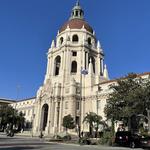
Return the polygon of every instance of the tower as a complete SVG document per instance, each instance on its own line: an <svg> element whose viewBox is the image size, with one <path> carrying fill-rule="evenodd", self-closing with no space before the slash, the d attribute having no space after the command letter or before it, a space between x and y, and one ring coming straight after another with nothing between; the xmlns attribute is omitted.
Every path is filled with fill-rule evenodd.
<svg viewBox="0 0 150 150"><path fill-rule="evenodd" d="M63 131L62 122L64 116L71 114L77 124L84 128L81 124L83 120L85 113L89 111L93 111L95 107L92 107L93 101L86 98L91 96L97 87L95 85L99 84L101 81L108 80L108 73L105 66L104 70L104 54L99 41L98 42L96 38L95 33L90 25L85 21L84 16L84 12L78 1L73 8L69 19L59 30L56 37L56 40L53 40L51 46L48 51L47 56L47 68L44 83L39 89L37 93L37 99L35 107L36 114L34 124L34 132L37 133L41 131L46 135L51 134L56 134ZM87 74L82 74L82 70L86 70ZM91 105L89 109L88 107Z"/></svg>

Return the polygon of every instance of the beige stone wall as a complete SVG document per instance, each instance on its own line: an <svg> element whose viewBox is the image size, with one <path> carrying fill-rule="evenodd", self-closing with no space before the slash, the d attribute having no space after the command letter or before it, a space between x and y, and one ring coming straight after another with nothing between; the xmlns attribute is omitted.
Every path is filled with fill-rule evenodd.
<svg viewBox="0 0 150 150"><path fill-rule="evenodd" d="M35 98L31 98L29 99L25 99L21 101L17 101L16 103L11 104L12 107L18 110L18 112L22 112L25 116L24 116L26 120L27 121L32 122L34 115L34 108Z"/></svg>

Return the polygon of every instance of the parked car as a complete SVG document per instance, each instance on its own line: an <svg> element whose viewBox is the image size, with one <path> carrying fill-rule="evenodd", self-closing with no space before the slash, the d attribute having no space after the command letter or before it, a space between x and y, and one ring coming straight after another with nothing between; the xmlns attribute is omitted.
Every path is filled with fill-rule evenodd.
<svg viewBox="0 0 150 150"><path fill-rule="evenodd" d="M131 147L132 148L136 147L140 147L140 142L141 136L137 134L133 133L132 133L129 131L118 131L117 133L116 131L115 142L117 144L123 146Z"/></svg>
<svg viewBox="0 0 150 150"><path fill-rule="evenodd" d="M144 148L150 148L150 136L146 136L148 137L142 137L140 143L141 143L141 147Z"/></svg>

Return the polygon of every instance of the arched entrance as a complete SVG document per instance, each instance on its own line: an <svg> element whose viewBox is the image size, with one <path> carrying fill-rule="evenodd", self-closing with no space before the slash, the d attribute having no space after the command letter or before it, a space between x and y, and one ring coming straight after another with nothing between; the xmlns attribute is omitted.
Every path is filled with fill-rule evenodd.
<svg viewBox="0 0 150 150"><path fill-rule="evenodd" d="M44 104L42 108L42 114L41 119L42 117L42 122L41 127L44 132L47 125L48 115L48 111L49 107L48 104Z"/></svg>

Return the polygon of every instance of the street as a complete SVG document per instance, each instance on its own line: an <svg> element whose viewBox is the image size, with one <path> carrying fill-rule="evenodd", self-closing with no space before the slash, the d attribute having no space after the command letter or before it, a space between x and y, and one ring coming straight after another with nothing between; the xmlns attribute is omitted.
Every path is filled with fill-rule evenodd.
<svg viewBox="0 0 150 150"><path fill-rule="evenodd" d="M99 146L86 145L82 146L75 144L67 144L53 143L44 141L44 139L42 139L42 140L38 138L26 137L16 136L12 137L8 137L5 135L0 133L0 149L3 150L36 150L79 150L77 149L84 150L132 150L129 148L117 147ZM143 150L141 149L136 149L139 150Z"/></svg>

